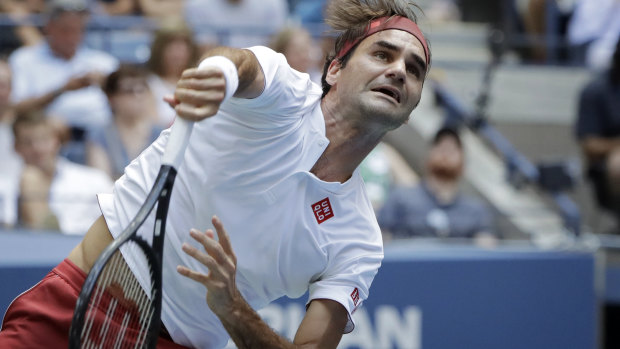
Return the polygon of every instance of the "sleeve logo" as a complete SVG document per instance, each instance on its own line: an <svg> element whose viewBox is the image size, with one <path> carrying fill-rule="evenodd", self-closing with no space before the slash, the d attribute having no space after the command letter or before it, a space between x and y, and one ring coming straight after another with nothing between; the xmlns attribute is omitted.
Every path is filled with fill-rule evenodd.
<svg viewBox="0 0 620 349"><path fill-rule="evenodd" d="M322 223L328 219L333 218L334 214L328 197L316 203L312 204L312 208L313 212L318 224Z"/></svg>
<svg viewBox="0 0 620 349"><path fill-rule="evenodd" d="M353 301L355 307L356 305L357 307L359 300L359 292L357 287L356 287L351 294L351 297Z"/></svg>

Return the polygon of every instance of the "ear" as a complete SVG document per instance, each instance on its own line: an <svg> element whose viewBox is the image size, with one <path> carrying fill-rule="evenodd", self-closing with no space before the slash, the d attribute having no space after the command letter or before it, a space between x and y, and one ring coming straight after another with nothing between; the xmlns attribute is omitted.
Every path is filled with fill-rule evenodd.
<svg viewBox="0 0 620 349"><path fill-rule="evenodd" d="M330 85L333 86L337 83L341 70L341 64L340 60L336 59L333 59L330 64L327 70L326 78L326 82Z"/></svg>

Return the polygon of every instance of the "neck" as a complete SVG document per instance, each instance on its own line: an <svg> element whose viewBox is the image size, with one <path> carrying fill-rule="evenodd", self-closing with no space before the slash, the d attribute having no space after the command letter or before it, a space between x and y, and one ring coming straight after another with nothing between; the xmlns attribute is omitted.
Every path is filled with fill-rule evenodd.
<svg viewBox="0 0 620 349"><path fill-rule="evenodd" d="M120 117L117 115L115 119L115 123L119 126L123 126L119 128L129 129L133 129L140 128L146 124L145 119L143 118L136 118L131 116L129 117Z"/></svg>
<svg viewBox="0 0 620 349"><path fill-rule="evenodd" d="M40 168L46 177L48 179L51 181L55 175L57 163L56 158L53 159L53 160L46 163Z"/></svg>
<svg viewBox="0 0 620 349"><path fill-rule="evenodd" d="M429 174L426 179L426 182L430 190L435 196L439 202L445 204L453 202L458 194L459 182L456 180L445 180Z"/></svg>
<svg viewBox="0 0 620 349"><path fill-rule="evenodd" d="M371 125L365 124L349 114L341 113L339 108L333 108L334 105L324 100L320 103L325 120L326 135L330 142L329 145L310 171L322 180L332 182L336 181L342 183L349 179L355 170L363 160L381 140L388 130Z"/></svg>

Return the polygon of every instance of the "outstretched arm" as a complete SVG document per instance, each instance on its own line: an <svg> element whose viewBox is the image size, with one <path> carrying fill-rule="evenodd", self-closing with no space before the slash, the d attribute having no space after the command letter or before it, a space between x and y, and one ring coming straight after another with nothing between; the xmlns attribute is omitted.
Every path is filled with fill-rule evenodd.
<svg viewBox="0 0 620 349"><path fill-rule="evenodd" d="M173 106L180 117L194 121L199 121L209 117L215 115L224 99L226 90L226 80L222 69L216 66L208 66L188 69L184 71L175 91L174 97L165 100ZM263 92L265 77L257 59L251 51L243 49L237 49L225 47L218 47L209 51L203 58L215 56L222 56L228 58L236 67L239 80L239 84L233 96L240 98L256 98Z"/></svg>
<svg viewBox="0 0 620 349"><path fill-rule="evenodd" d="M335 301L324 299L318 299L311 302L293 341L291 342L275 333L248 304L239 292L235 284L236 264L236 257L232 249L229 238L220 220L214 216L212 222L217 231L219 242L214 239L214 233L211 229L203 233L196 230L191 230L190 235L204 247L204 251L195 248L187 244L183 246L183 251L208 267L210 273L206 274L180 266L177 269L179 273L205 285L207 289L207 304L219 318L238 348L336 348L340 340L347 321L347 313L344 307Z"/></svg>

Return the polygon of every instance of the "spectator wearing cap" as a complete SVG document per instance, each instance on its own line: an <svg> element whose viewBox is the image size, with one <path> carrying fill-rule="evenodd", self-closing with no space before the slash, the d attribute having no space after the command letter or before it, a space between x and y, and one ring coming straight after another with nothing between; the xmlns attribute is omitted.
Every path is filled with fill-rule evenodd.
<svg viewBox="0 0 620 349"><path fill-rule="evenodd" d="M95 128L104 125L111 118L105 95L100 88L100 84L106 76L117 68L118 60L109 54L81 46L88 19L88 4L83 0L51 0L46 9L47 21L44 27L45 40L36 45L23 47L17 50L8 58L13 75L12 90L12 99L16 104L16 110L22 112L30 110L45 109L46 114L63 121L75 130L74 134L83 134L84 130Z"/></svg>
<svg viewBox="0 0 620 349"><path fill-rule="evenodd" d="M386 200L378 215L378 221L385 236L389 238L431 237L446 238L476 238L478 242L485 244L496 241L492 233L493 218L489 208L480 200L474 197L463 194L460 188L460 184L465 164L465 155L458 131L450 127L441 127L433 138L426 160L426 171L422 180L417 186L407 188L399 187L392 191Z"/></svg>

